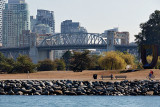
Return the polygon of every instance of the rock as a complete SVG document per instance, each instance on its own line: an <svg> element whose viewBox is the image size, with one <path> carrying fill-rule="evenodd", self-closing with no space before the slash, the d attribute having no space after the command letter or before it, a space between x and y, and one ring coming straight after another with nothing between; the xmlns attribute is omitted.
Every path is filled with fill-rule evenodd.
<svg viewBox="0 0 160 107"><path fill-rule="evenodd" d="M61 90L63 89L59 86L56 86L52 89L57 90Z"/></svg>
<svg viewBox="0 0 160 107"><path fill-rule="evenodd" d="M42 87L41 86L37 86L36 88L35 86L36 90L42 90Z"/></svg>
<svg viewBox="0 0 160 107"><path fill-rule="evenodd" d="M109 87L105 90L113 92L115 89L113 87Z"/></svg>
<svg viewBox="0 0 160 107"><path fill-rule="evenodd" d="M23 95L23 92L19 91L15 93L17 94L15 95Z"/></svg>
<svg viewBox="0 0 160 107"><path fill-rule="evenodd" d="M49 95L50 94L49 91L46 91L42 92L42 95Z"/></svg>
<svg viewBox="0 0 160 107"><path fill-rule="evenodd" d="M148 95L153 95L154 92L153 91L149 91L145 93Z"/></svg>
<svg viewBox="0 0 160 107"><path fill-rule="evenodd" d="M43 87L45 87L45 84L42 82L40 82L40 86Z"/></svg>
<svg viewBox="0 0 160 107"><path fill-rule="evenodd" d="M5 95L7 93L5 93L3 88L0 88L0 95Z"/></svg>
<svg viewBox="0 0 160 107"><path fill-rule="evenodd" d="M7 93L10 95L15 95L15 93L11 90Z"/></svg>
<svg viewBox="0 0 160 107"><path fill-rule="evenodd" d="M16 87L19 88L23 86L19 83L16 83Z"/></svg>
<svg viewBox="0 0 160 107"><path fill-rule="evenodd" d="M56 90L52 93L58 95L63 95L63 92L60 90Z"/></svg>
<svg viewBox="0 0 160 107"><path fill-rule="evenodd" d="M13 88L14 93L16 93L22 89L19 88Z"/></svg>
<svg viewBox="0 0 160 107"><path fill-rule="evenodd" d="M64 94L67 95L78 95L74 92L70 91L65 91Z"/></svg>
<svg viewBox="0 0 160 107"><path fill-rule="evenodd" d="M53 86L53 83L50 81L46 82L45 84L49 86Z"/></svg>
<svg viewBox="0 0 160 107"><path fill-rule="evenodd" d="M70 84L74 83L70 80L68 80L67 79L66 84L70 83Z"/></svg>
<svg viewBox="0 0 160 107"><path fill-rule="evenodd" d="M34 92L36 93L33 93L33 95L42 95L38 92Z"/></svg>
<svg viewBox="0 0 160 107"><path fill-rule="evenodd" d="M160 95L160 81L145 81L147 80L139 81L129 81L113 82L115 83L110 82L96 81L95 82L81 81L61 80L53 81L55 80L49 81L42 80L44 81L38 80L22 80L24 81L16 80L7 80L5 81L0 81L0 95L44 95Z"/></svg>
<svg viewBox="0 0 160 107"><path fill-rule="evenodd" d="M76 94L79 95L86 95L86 94L80 91L77 91Z"/></svg>
<svg viewBox="0 0 160 107"><path fill-rule="evenodd" d="M57 81L57 84L61 86L65 85L64 84L63 82L59 81Z"/></svg>

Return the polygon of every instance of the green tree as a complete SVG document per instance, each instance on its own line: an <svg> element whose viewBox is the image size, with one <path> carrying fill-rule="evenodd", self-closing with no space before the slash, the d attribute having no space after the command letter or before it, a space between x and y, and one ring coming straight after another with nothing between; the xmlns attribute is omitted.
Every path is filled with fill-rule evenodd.
<svg viewBox="0 0 160 107"><path fill-rule="evenodd" d="M126 65L126 63L124 59L116 52L114 51L110 51L112 52L108 52L104 53L104 56L103 54L99 60L99 63L101 67L107 70L114 70L121 69L125 69Z"/></svg>
<svg viewBox="0 0 160 107"><path fill-rule="evenodd" d="M155 44L160 46L160 38L159 40L160 36L160 29L159 31L160 27L160 11L158 10L155 11L155 12L151 14L148 21L144 23L140 24L141 32L137 35L135 35L136 40L135 38L136 43L139 45L139 47L144 44L152 45ZM159 49L159 53L160 55L160 51ZM150 52L149 52L150 54L152 53Z"/></svg>
<svg viewBox="0 0 160 107"><path fill-rule="evenodd" d="M135 59L136 58L132 55L128 53L126 53L118 52L121 57L123 58L127 65L132 65L132 67L135 63L134 64Z"/></svg>
<svg viewBox="0 0 160 107"><path fill-rule="evenodd" d="M101 66L100 66L98 61L100 57L100 55L90 55L91 61L91 66L88 68L91 70L102 70Z"/></svg>
<svg viewBox="0 0 160 107"><path fill-rule="evenodd" d="M63 54L62 58L64 61L66 66L66 70L69 70L70 65L70 61L72 57L72 55L71 51L67 51Z"/></svg>
<svg viewBox="0 0 160 107"><path fill-rule="evenodd" d="M13 69L13 68L15 61L11 58L6 58L1 52L0 54L0 70L1 72L10 73Z"/></svg>
<svg viewBox="0 0 160 107"><path fill-rule="evenodd" d="M70 65L71 70L73 70L75 72L81 72L86 69L90 67L91 63L91 58L90 60L89 53L91 52L87 51L83 51L85 52L73 52L73 55L71 61L71 67Z"/></svg>
<svg viewBox="0 0 160 107"><path fill-rule="evenodd" d="M49 59L45 59L44 61L39 61L38 63L37 70L40 71L47 71L56 70L56 63Z"/></svg>
<svg viewBox="0 0 160 107"><path fill-rule="evenodd" d="M0 62L5 62L6 57L0 52Z"/></svg>
<svg viewBox="0 0 160 107"><path fill-rule="evenodd" d="M10 63L4 62L0 62L0 68L1 72L10 73L11 73L13 69L13 65L8 64Z"/></svg>
<svg viewBox="0 0 160 107"><path fill-rule="evenodd" d="M57 70L59 71L60 70L65 70L65 64L64 60L60 59L56 59L55 61Z"/></svg>
<svg viewBox="0 0 160 107"><path fill-rule="evenodd" d="M19 58L18 56L14 65L14 67L12 73L26 73L30 72L30 73L34 72L34 70L36 66L34 65L29 57L25 55L20 55Z"/></svg>

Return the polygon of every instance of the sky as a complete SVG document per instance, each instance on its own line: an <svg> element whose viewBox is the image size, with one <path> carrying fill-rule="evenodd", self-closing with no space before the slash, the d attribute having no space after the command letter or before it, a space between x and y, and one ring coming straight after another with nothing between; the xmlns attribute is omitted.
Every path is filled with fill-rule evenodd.
<svg viewBox="0 0 160 107"><path fill-rule="evenodd" d="M139 34L137 33L141 31L139 26L141 22L142 23L146 22L149 18L150 14L154 12L156 10L160 10L160 0L26 0L26 3L27 1L29 7L30 15L36 16L37 13L37 9L44 9L52 11L54 11L55 21L55 30L56 32L60 32L60 26L62 21L67 20L71 20L74 22L80 22L81 26L85 27L89 33L103 33L105 30L114 28L115 27L119 27L119 31L128 31L130 34L130 42L133 42L135 38L134 39L134 35Z"/></svg>

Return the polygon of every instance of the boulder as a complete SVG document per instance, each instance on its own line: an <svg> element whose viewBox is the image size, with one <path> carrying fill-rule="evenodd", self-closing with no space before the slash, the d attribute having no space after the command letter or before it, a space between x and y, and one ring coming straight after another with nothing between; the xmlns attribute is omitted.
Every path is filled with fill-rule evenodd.
<svg viewBox="0 0 160 107"><path fill-rule="evenodd" d="M67 95L78 95L74 92L70 91L65 91L64 94Z"/></svg>
<svg viewBox="0 0 160 107"><path fill-rule="evenodd" d="M63 92L60 90L56 90L52 93L58 95L63 95Z"/></svg>
<svg viewBox="0 0 160 107"><path fill-rule="evenodd" d="M115 89L113 87L109 87L105 90L113 92Z"/></svg>
<svg viewBox="0 0 160 107"><path fill-rule="evenodd" d="M19 91L15 93L17 94L15 95L23 95L23 92Z"/></svg>

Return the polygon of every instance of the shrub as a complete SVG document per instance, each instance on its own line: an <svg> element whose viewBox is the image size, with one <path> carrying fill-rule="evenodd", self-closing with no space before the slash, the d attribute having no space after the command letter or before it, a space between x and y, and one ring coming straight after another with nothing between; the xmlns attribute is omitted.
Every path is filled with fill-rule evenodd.
<svg viewBox="0 0 160 107"><path fill-rule="evenodd" d="M60 59L56 59L55 61L57 70L65 70L66 65L65 64L64 60Z"/></svg>
<svg viewBox="0 0 160 107"><path fill-rule="evenodd" d="M56 70L56 63L51 60L47 59L43 61L39 61L38 63L37 70L40 71L47 71Z"/></svg>
<svg viewBox="0 0 160 107"><path fill-rule="evenodd" d="M20 55L17 59L14 65L14 67L12 73L26 73L30 72L30 73L34 72L34 70L36 67L32 62L30 58L28 56L24 55Z"/></svg>
<svg viewBox="0 0 160 107"><path fill-rule="evenodd" d="M12 72L15 61L11 58L6 58L1 52L0 55L0 71L3 72L8 73Z"/></svg>
<svg viewBox="0 0 160 107"><path fill-rule="evenodd" d="M13 65L11 65L6 62L1 62L0 64L0 68L1 72L9 73L12 72L13 68Z"/></svg>

